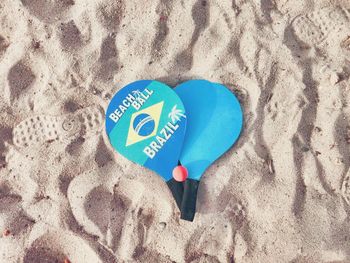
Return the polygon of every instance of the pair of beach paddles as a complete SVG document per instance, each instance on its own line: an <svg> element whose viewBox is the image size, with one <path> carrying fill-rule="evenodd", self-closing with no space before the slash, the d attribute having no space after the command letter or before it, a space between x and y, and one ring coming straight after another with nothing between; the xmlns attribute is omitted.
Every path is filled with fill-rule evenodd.
<svg viewBox="0 0 350 263"><path fill-rule="evenodd" d="M196 208L197 192L200 180L206 169L238 140L243 124L243 115L239 102L234 94L229 89L222 85L204 80L192 80L184 82L173 89L163 83L152 80L141 80L129 84L117 92L110 102L106 114L106 131L111 144L115 150L128 159L154 171L164 179L172 193L181 213L181 219L193 221Z"/></svg>

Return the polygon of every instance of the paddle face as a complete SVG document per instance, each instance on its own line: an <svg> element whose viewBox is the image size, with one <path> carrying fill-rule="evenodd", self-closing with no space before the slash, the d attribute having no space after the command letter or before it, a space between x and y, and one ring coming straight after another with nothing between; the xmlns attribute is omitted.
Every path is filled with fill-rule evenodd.
<svg viewBox="0 0 350 263"><path fill-rule="evenodd" d="M106 114L106 131L109 139L115 150L130 160L157 172L166 182L172 178L172 170L177 165L185 133L186 124L186 120L184 105L178 96L171 88L164 84L157 81L145 80L141 80L129 84L116 93L109 105Z"/></svg>
<svg viewBox="0 0 350 263"><path fill-rule="evenodd" d="M196 180L199 180L204 172L210 165L233 145L237 140L241 131L243 123L243 114L238 100L232 92L222 85L203 80L191 80L181 84L174 89L181 99L186 109L187 121L186 133L184 142L180 157L181 164L187 168L188 172L188 178Z"/></svg>

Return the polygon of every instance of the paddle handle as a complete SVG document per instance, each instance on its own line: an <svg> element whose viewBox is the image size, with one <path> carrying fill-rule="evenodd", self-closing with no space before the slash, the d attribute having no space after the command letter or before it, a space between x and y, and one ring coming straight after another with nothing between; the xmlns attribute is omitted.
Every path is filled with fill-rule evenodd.
<svg viewBox="0 0 350 263"><path fill-rule="evenodd" d="M179 209L181 208L181 205L183 196L184 186L182 182L177 182L179 181L174 180L174 178L173 178L168 181L167 180L167 184L170 190L171 191L174 198Z"/></svg>
<svg viewBox="0 0 350 263"><path fill-rule="evenodd" d="M198 180L190 179L188 178L185 182L183 195L181 207L181 219L183 219L189 221L193 221L195 215L196 207L197 194L199 185L199 181Z"/></svg>

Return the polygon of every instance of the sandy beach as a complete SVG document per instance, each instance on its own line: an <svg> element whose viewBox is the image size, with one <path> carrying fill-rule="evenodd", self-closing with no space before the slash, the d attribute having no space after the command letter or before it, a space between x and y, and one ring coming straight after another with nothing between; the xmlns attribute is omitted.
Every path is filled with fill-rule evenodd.
<svg viewBox="0 0 350 263"><path fill-rule="evenodd" d="M350 262L350 2L345 0L225 0L221 1L201 0L177 1L167 0L145 1L105 0L1 0L0 8L0 263L34 263L187 262L289 262L293 263ZM236 94L244 110L244 129L237 143L207 170L199 184L196 219L192 223L180 219L180 213L166 183L153 172L131 162L114 151L108 140L104 126L106 109L112 96L125 85L140 79L155 79L173 87L189 79L203 79L224 84Z"/></svg>

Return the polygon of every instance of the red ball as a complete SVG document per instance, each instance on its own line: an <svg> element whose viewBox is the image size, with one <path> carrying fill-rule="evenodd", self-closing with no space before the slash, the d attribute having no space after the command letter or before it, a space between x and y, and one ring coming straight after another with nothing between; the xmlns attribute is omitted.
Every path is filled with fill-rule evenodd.
<svg viewBox="0 0 350 263"><path fill-rule="evenodd" d="M188 176L188 172L187 170L184 166L178 165L180 166L176 166L173 170L172 174L174 179L179 182L182 182L186 180Z"/></svg>

